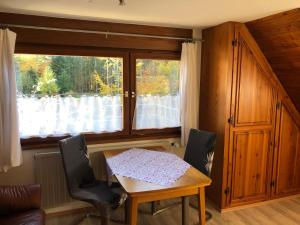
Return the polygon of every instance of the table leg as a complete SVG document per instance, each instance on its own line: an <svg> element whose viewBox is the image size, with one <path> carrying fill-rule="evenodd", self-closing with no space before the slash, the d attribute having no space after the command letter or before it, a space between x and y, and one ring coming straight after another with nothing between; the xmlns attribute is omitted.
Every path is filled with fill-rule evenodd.
<svg viewBox="0 0 300 225"><path fill-rule="evenodd" d="M205 205L205 189L206 188L202 187L200 188L199 189L198 202L199 208L198 206L199 214L199 224L201 225L205 225L206 223Z"/></svg>
<svg viewBox="0 0 300 225"><path fill-rule="evenodd" d="M130 202L129 197L128 197L125 202L125 217L124 221L125 219L125 224L128 225L130 221L130 215L129 217L130 211Z"/></svg>
<svg viewBox="0 0 300 225"><path fill-rule="evenodd" d="M138 208L138 203L136 198L131 198L130 196L129 203L129 204L127 216L129 216L129 217L126 222L128 223L126 224L133 225L137 225ZM129 218L129 222L128 220Z"/></svg>
<svg viewBox="0 0 300 225"><path fill-rule="evenodd" d="M189 198L188 196L184 196L183 198L182 196L182 225L188 225L189 223Z"/></svg>

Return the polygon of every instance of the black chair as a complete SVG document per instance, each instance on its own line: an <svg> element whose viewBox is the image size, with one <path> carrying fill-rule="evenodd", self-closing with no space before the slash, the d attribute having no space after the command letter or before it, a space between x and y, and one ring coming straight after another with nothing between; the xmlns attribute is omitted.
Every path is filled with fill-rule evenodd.
<svg viewBox="0 0 300 225"><path fill-rule="evenodd" d="M216 135L211 132L198 130L196 129L191 129L189 135L188 141L185 152L184 160L207 176L210 176L213 158L214 152L214 148L216 140ZM176 205L176 203L172 205L168 206L164 208L158 208L158 202L152 202L152 214L154 215L164 211L169 208ZM208 221L212 217L211 213L206 211L206 217ZM198 208L193 204L190 205L194 208Z"/></svg>
<svg viewBox="0 0 300 225"><path fill-rule="evenodd" d="M195 129L191 129L189 135L188 141L184 157L184 160L197 169L203 173L208 176L210 176L213 157L215 144L216 140L216 136L213 132L203 131Z"/></svg>
<svg viewBox="0 0 300 225"><path fill-rule="evenodd" d="M216 141L216 134L207 131L203 131L195 129L191 129L189 135L189 137L184 157L184 160L207 176L210 176L211 172L212 165L214 153L214 149ZM208 220L212 218L212 214L210 212L206 211L206 220ZM194 208L198 207L191 203L190 205Z"/></svg>
<svg viewBox="0 0 300 225"><path fill-rule="evenodd" d="M110 210L116 208L125 201L126 194L122 195L112 191L114 190L109 186L107 182L103 181L96 180L93 170L89 164L89 160L87 156L87 148L84 136L82 135L78 135L59 141L59 146L62 157L62 160L65 174L69 193L72 198L78 200L87 202L91 204L99 211L102 225L108 225L110 222Z"/></svg>

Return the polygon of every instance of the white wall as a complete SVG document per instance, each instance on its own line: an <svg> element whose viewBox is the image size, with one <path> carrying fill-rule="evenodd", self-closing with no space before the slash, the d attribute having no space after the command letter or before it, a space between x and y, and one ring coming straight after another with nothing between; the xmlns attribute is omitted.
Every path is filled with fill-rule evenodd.
<svg viewBox="0 0 300 225"><path fill-rule="evenodd" d="M53 149L33 150L29 150L23 151L23 163L21 166L10 169L8 172L4 173L4 172L0 173L0 185L4 185L23 184L30 184L34 183L34 154L41 151L45 152L50 151L58 151L58 149L52 148Z"/></svg>

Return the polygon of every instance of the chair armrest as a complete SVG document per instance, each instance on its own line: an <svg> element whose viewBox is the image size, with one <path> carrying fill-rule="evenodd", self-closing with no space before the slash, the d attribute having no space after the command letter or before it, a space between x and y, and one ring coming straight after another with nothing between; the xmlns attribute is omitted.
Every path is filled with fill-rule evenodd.
<svg viewBox="0 0 300 225"><path fill-rule="evenodd" d="M32 185L26 185L4 186L0 186L0 214L7 214L13 212L18 212L33 209L39 209L41 205L41 190L40 185L36 184Z"/></svg>

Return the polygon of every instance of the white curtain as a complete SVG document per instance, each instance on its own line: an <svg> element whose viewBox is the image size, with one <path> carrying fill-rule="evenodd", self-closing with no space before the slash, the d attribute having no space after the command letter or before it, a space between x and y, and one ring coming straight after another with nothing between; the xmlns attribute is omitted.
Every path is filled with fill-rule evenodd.
<svg viewBox="0 0 300 225"><path fill-rule="evenodd" d="M22 153L20 143L18 124L17 104L16 93L16 77L14 69L14 64L13 60L16 36L14 32L7 30L9 29L1 30L0 28L0 172L5 170L5 172L9 169L20 165L22 161Z"/></svg>
<svg viewBox="0 0 300 225"><path fill-rule="evenodd" d="M181 107L181 142L182 146L186 145L188 138L190 128L199 128L199 120L200 82L200 76L201 54L201 42L197 42L195 43L182 43L182 50L180 66L180 85Z"/></svg>

